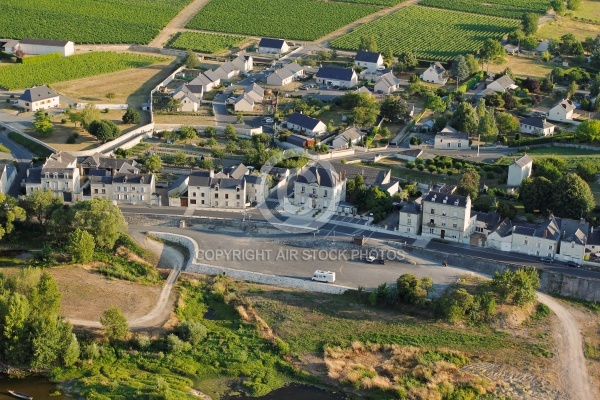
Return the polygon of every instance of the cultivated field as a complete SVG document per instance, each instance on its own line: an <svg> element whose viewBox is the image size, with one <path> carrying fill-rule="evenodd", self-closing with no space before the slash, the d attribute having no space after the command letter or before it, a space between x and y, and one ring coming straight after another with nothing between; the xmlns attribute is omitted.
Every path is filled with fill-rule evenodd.
<svg viewBox="0 0 600 400"><path fill-rule="evenodd" d="M422 0L420 3L421 5L467 12L510 18L520 19L524 13L531 13L544 14L550 7L548 1L544 0Z"/></svg>
<svg viewBox="0 0 600 400"><path fill-rule="evenodd" d="M17 39L27 37L62 40L69 40L79 43L149 43L159 32L190 0L63 0L59 3L52 0L0 0L0 37L13 38Z"/></svg>
<svg viewBox="0 0 600 400"><path fill-rule="evenodd" d="M198 32L181 32L175 36L173 40L168 45L168 47L185 50L191 49L198 52L209 53L216 53L240 45L249 39L246 37L229 35L213 34Z"/></svg>
<svg viewBox="0 0 600 400"><path fill-rule="evenodd" d="M357 50L362 36L367 35L372 35L381 50L390 47L396 55L406 51L415 51L419 59L446 61L455 58L458 54L473 53L477 52L485 39L490 38L498 39L519 25L518 21L509 19L415 6L411 6L397 12L362 26L348 34L331 42L331 47L347 50Z"/></svg>
<svg viewBox="0 0 600 400"><path fill-rule="evenodd" d="M581 22L564 17L560 17L555 20L541 26L535 35L539 38L545 39L546 38L553 38L558 40L562 36L569 33L573 34L578 40L583 40L588 37L596 37L596 35L600 34L600 25ZM588 18L594 18L591 14Z"/></svg>
<svg viewBox="0 0 600 400"><path fill-rule="evenodd" d="M316 1L317 0L299 0L292 2L285 0L257 0L251 3L244 0L212 0L188 24L186 28L260 36L276 37L311 41L367 15L378 11L380 7L371 5Z"/></svg>
<svg viewBox="0 0 600 400"><path fill-rule="evenodd" d="M102 52L91 52L93 53L77 54L69 57L65 57L32 64L17 64L0 68L0 87L10 90L21 89L43 84L49 84L113 72L127 69L144 67L169 60L167 58L128 53Z"/></svg>

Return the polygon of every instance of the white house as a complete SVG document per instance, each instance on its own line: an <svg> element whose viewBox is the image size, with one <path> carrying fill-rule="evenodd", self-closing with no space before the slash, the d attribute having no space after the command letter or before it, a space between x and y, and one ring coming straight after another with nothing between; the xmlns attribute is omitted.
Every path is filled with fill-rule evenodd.
<svg viewBox="0 0 600 400"><path fill-rule="evenodd" d="M402 208L399 212L399 221L398 232L403 235L412 236L420 235L422 230L422 221L423 215L422 202L422 198L419 197Z"/></svg>
<svg viewBox="0 0 600 400"><path fill-rule="evenodd" d="M384 68L384 60L381 53L372 52L364 51L358 51L354 63L355 65L364 69L368 71L374 71Z"/></svg>
<svg viewBox="0 0 600 400"><path fill-rule="evenodd" d="M244 95L245 94L252 98L255 102L260 103L262 103L264 96L264 89L256 83L253 83L247 87L244 91Z"/></svg>
<svg viewBox="0 0 600 400"><path fill-rule="evenodd" d="M8 39L0 39L0 50L6 53L7 53L11 54L18 49L19 40Z"/></svg>
<svg viewBox="0 0 600 400"><path fill-rule="evenodd" d="M498 224L488 235L485 242L485 246L499 250L509 252L512 248L512 235L513 225L511 219L506 218Z"/></svg>
<svg viewBox="0 0 600 400"><path fill-rule="evenodd" d="M229 61L219 66L216 70L215 68L214 72L221 80L227 80L239 75L240 71L235 67L231 61Z"/></svg>
<svg viewBox="0 0 600 400"><path fill-rule="evenodd" d="M75 51L73 42L69 41L50 40L38 39L28 39L21 39L18 44L13 49L14 51L21 50L26 55L40 55L52 53L60 53L63 57L73 55Z"/></svg>
<svg viewBox="0 0 600 400"><path fill-rule="evenodd" d="M26 194L29 194L36 190L48 189L57 197L66 202L72 202L77 200L76 195L81 193L80 180L80 171L77 165L77 158L65 152L59 152L50 155L42 166L28 169L25 184Z"/></svg>
<svg viewBox="0 0 600 400"><path fill-rule="evenodd" d="M120 204L151 204L156 200L155 191L155 178L153 174L140 174L124 172L120 172L113 175L99 176L90 176L90 192L92 198L105 198Z"/></svg>
<svg viewBox="0 0 600 400"><path fill-rule="evenodd" d="M361 131L355 127L350 127L343 132L339 134L335 137L331 143L331 147L336 149L343 148L348 148L362 140L365 134L365 133Z"/></svg>
<svg viewBox="0 0 600 400"><path fill-rule="evenodd" d="M231 62L235 68L239 71L236 75L243 72L248 72L253 70L253 57L249 55L245 54L240 54L233 60Z"/></svg>
<svg viewBox="0 0 600 400"><path fill-rule="evenodd" d="M7 164L2 164L0 167L0 192L7 194L17 175L16 169L13 165Z"/></svg>
<svg viewBox="0 0 600 400"><path fill-rule="evenodd" d="M501 93L518 88L518 87L513 80L509 75L504 75L499 78L488 84L486 89L493 90L494 92Z"/></svg>
<svg viewBox="0 0 600 400"><path fill-rule="evenodd" d="M362 86L355 90L356 93L365 93L371 95L372 95L371 91L365 86Z"/></svg>
<svg viewBox="0 0 600 400"><path fill-rule="evenodd" d="M32 112L42 109L57 108L60 104L59 99L59 95L45 85L44 85L25 90L24 94L20 96L17 102L17 106L27 112L31 111Z"/></svg>
<svg viewBox="0 0 600 400"><path fill-rule="evenodd" d="M384 75L375 83L374 88L375 92L377 93L390 94L398 90L400 84L400 80L396 78L392 72L389 72Z"/></svg>
<svg viewBox="0 0 600 400"><path fill-rule="evenodd" d="M267 78L267 84L275 86L284 86L292 82L296 79L305 75L304 67L300 66L298 63L294 62L289 64L288 64L272 73Z"/></svg>
<svg viewBox="0 0 600 400"><path fill-rule="evenodd" d="M548 39L543 39L538 45L535 50L537 52L544 52L548 51L550 42L549 41Z"/></svg>
<svg viewBox="0 0 600 400"><path fill-rule="evenodd" d="M321 67L316 75L316 79L317 83L329 86L338 86L341 88L351 88L357 85L358 81L358 77L356 73L353 69L333 67Z"/></svg>
<svg viewBox="0 0 600 400"><path fill-rule="evenodd" d="M519 132L539 136L549 136L554 135L555 125L548 123L545 118L533 117L526 117L528 118L521 119L519 123Z"/></svg>
<svg viewBox="0 0 600 400"><path fill-rule="evenodd" d="M196 96L188 87L186 84L181 84L175 91L172 96L175 99L180 101L180 105L177 111L182 112L197 112L201 102L201 99ZM202 86L199 87L202 88Z"/></svg>
<svg viewBox="0 0 600 400"><path fill-rule="evenodd" d="M289 129L301 132L309 136L317 136L323 134L327 131L327 126L323 122L319 120L300 113L294 113L288 117L286 121L286 124Z"/></svg>
<svg viewBox="0 0 600 400"><path fill-rule="evenodd" d="M512 164L509 165L508 172L508 176L507 185L510 187L519 187L523 180L531 176L533 159L526 154L520 158L515 160Z"/></svg>
<svg viewBox="0 0 600 400"><path fill-rule="evenodd" d="M254 99L245 93L244 93L239 96L238 96L234 102L234 111L239 112L252 112L254 109L255 103Z"/></svg>
<svg viewBox="0 0 600 400"><path fill-rule="evenodd" d="M422 206L423 213L422 222L422 235L426 237L444 239L456 242L465 242L468 238L472 222L471 213L471 198L467 197L439 192L431 191L423 197Z"/></svg>
<svg viewBox="0 0 600 400"><path fill-rule="evenodd" d="M313 166L302 170L297 176L294 186L294 196L291 203L297 206L303 206L315 209L330 209L335 210L340 201L345 201L345 180L341 178L337 172L331 169Z"/></svg>
<svg viewBox="0 0 600 400"><path fill-rule="evenodd" d="M258 45L258 53L265 54L283 54L289 51L289 47L285 40L281 39L261 38L261 39Z"/></svg>
<svg viewBox="0 0 600 400"><path fill-rule="evenodd" d="M585 221L582 217L580 220L560 219L561 240L558 253L559 257L563 261L571 261L580 264L583 262L587 246L589 227L589 223Z"/></svg>
<svg viewBox="0 0 600 400"><path fill-rule="evenodd" d="M533 226L521 223L515 224L512 230L512 238L511 251L540 257L555 257L558 251L559 241L561 236L560 221L551 216L542 224L537 226Z"/></svg>
<svg viewBox="0 0 600 400"><path fill-rule="evenodd" d="M444 67L438 62L431 64L429 68L422 73L420 77L423 81L432 83L436 84L445 85L448 79L448 74Z"/></svg>
<svg viewBox="0 0 600 400"><path fill-rule="evenodd" d="M441 131L436 134L434 141L434 149L442 150L454 149L469 150L469 137L468 133L461 133L448 126Z"/></svg>
<svg viewBox="0 0 600 400"><path fill-rule="evenodd" d="M214 87L220 85L220 77L216 76L214 71L208 71L205 73L201 73L188 84L191 86L202 86L203 93L208 92L214 89ZM210 72L212 76L214 74L216 79L214 80L208 77L206 74Z"/></svg>
<svg viewBox="0 0 600 400"><path fill-rule="evenodd" d="M557 104L552 108L550 110L548 114L548 119L556 121L561 121L563 122L572 121L574 116L574 110L576 109L575 105L573 101L569 99L563 99Z"/></svg>

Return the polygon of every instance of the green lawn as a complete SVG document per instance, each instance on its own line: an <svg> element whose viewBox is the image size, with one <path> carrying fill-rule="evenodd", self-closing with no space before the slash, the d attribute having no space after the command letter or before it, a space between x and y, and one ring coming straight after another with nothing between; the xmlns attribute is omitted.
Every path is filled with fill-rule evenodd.
<svg viewBox="0 0 600 400"><path fill-rule="evenodd" d="M541 147L537 148L532 148L527 151L527 154L534 156L548 156L552 155L561 156L588 156L592 155L595 156L600 157L600 150L591 150L574 148L566 147Z"/></svg>

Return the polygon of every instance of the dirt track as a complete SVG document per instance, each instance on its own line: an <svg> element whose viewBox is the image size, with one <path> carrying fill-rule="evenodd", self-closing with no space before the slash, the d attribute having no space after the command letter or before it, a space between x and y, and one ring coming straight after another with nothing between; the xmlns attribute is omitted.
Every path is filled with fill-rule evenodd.
<svg viewBox="0 0 600 400"><path fill-rule="evenodd" d="M155 47L160 48L164 47L169 40L171 36L177 32L184 30L185 26L210 0L195 0L187 6L176 15L154 39L149 44L150 47Z"/></svg>

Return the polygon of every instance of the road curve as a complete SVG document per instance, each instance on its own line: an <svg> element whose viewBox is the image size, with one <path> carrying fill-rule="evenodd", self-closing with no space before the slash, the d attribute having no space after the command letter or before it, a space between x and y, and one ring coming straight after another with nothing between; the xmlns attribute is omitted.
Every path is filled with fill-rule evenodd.
<svg viewBox="0 0 600 400"><path fill-rule="evenodd" d="M585 357L583 351L582 338L579 326L576 320L568 310L556 300L548 295L538 292L537 295L539 301L549 307L556 315L560 321L561 331L555 333L558 343L560 368L567 385L568 392L572 400L595 400L594 390L589 383L589 377L587 369Z"/></svg>
<svg viewBox="0 0 600 400"><path fill-rule="evenodd" d="M128 319L129 328L137 329L150 328L160 326L167 320L170 309L169 300L172 290L184 264L184 256L174 248L146 238L143 244L152 251L158 254L161 258L169 263L173 269L169 275L164 285L158 300L156 304L150 312L143 316L133 319ZM98 321L75 319L69 319L72 325L89 328L102 328L102 324Z"/></svg>

